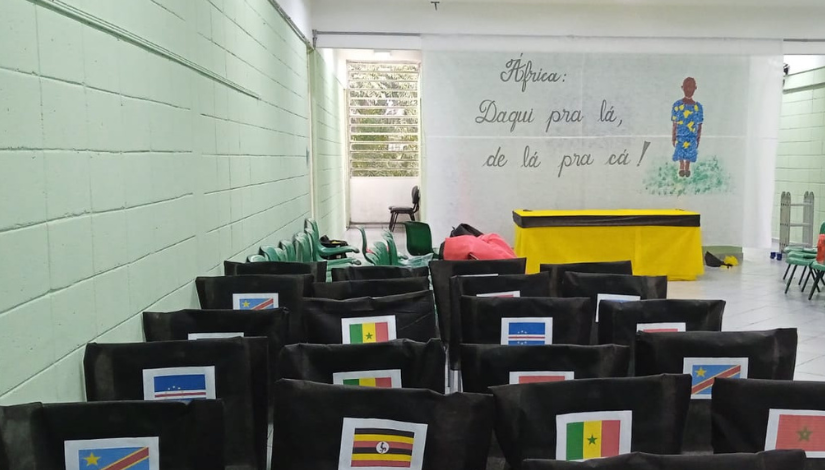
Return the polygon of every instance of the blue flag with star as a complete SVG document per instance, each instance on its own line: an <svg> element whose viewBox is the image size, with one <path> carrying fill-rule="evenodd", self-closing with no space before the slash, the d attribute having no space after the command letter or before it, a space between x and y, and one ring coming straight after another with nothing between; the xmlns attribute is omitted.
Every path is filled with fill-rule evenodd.
<svg viewBox="0 0 825 470"><path fill-rule="evenodd" d="M98 470L150 470L149 447L122 447L120 448L93 448L81 449L78 451L79 469Z"/></svg>

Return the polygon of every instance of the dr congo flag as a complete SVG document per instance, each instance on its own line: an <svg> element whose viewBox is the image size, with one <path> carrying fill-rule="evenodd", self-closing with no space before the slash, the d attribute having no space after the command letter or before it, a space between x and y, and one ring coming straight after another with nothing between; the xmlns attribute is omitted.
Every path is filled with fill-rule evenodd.
<svg viewBox="0 0 825 470"><path fill-rule="evenodd" d="M741 380L719 379L715 385L712 401L713 447L716 453L741 452L752 452L775 449L799 449L807 452L806 470L825 470L825 383L809 381L761 380Z"/></svg>
<svg viewBox="0 0 825 470"><path fill-rule="evenodd" d="M764 379L789 380L793 378L796 353L797 335L795 329L779 329L766 331L722 332L646 333L642 332L637 334L635 372L637 376L665 373L685 373L691 376L691 400L685 432L684 451L711 451L710 399L715 393L715 382L721 379Z"/></svg>

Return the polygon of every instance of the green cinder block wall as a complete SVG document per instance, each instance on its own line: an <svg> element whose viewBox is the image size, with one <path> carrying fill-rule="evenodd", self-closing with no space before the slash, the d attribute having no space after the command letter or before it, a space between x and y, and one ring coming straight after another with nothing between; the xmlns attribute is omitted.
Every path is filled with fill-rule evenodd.
<svg viewBox="0 0 825 470"><path fill-rule="evenodd" d="M90 26L34 0L3 0L0 4L0 292L0 404L40 401L74 401L84 399L81 362L86 342L130 342L143 340L140 312L198 307L193 280L197 275L221 275L223 259L241 260L263 243L274 244L300 230L311 211L310 162L310 66L306 46L266 0L191 0L155 1L66 0L70 4L139 38L138 45L100 28ZM343 183L329 177L326 189L316 190L324 226L339 225L344 216L324 202L334 196ZM317 57L312 81L329 94L320 98L315 107L335 113L339 96L323 83L331 73ZM316 141L315 146L331 156L318 169L334 167L335 142ZM146 45L154 45L198 67L180 63Z"/></svg>

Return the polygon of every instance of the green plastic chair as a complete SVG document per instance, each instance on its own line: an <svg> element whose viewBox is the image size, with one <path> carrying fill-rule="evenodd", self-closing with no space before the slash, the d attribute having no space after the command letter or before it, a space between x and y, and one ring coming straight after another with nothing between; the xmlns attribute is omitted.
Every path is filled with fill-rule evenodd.
<svg viewBox="0 0 825 470"><path fill-rule="evenodd" d="M310 236L314 251L315 251L316 261L323 261L334 256L344 255L347 253L359 253L359 249L349 246L344 246L332 248L323 246L320 241L320 234L317 222L312 219L305 219L305 230Z"/></svg>
<svg viewBox="0 0 825 470"><path fill-rule="evenodd" d="M296 251L297 261L302 262L310 262L315 261L313 258L311 241L306 233L297 233L294 237L294 244Z"/></svg>
<svg viewBox="0 0 825 470"><path fill-rule="evenodd" d="M366 234L364 228L360 226L356 228L360 231L362 244L361 242L361 248L363 255L367 262L373 265L377 265L378 260L378 256L374 253L368 248L368 243Z"/></svg>
<svg viewBox="0 0 825 470"><path fill-rule="evenodd" d="M252 254L254 255L249 255L247 259L247 262L263 262L268 261L267 257L257 254Z"/></svg>
<svg viewBox="0 0 825 470"><path fill-rule="evenodd" d="M294 245L292 241L286 240L282 240L279 244L279 248L284 251L285 255L286 255L284 261L294 262L297 261L297 253Z"/></svg>
<svg viewBox="0 0 825 470"><path fill-rule="evenodd" d="M406 237L406 245L407 251L410 256L421 256L435 253L432 244L432 236L430 227L427 223L414 221L404 222Z"/></svg>
<svg viewBox="0 0 825 470"><path fill-rule="evenodd" d="M809 267L811 273L814 281L809 295L808 300L811 300L815 292L820 292L819 286L822 280L825 275L825 265L819 263L814 260Z"/></svg>
<svg viewBox="0 0 825 470"><path fill-rule="evenodd" d="M391 264L390 256L388 248L386 243L378 241L373 246L373 252L375 255L375 265L380 266L390 266Z"/></svg>
<svg viewBox="0 0 825 470"><path fill-rule="evenodd" d="M788 254L801 253L817 255L816 254L817 251L815 247L813 248L807 248L799 246L787 246L783 251L784 254ZM825 234L825 222L823 222L820 227L819 235ZM787 269L785 274L787 276Z"/></svg>
<svg viewBox="0 0 825 470"><path fill-rule="evenodd" d="M312 228L305 228L302 239L304 239L307 246L303 251L303 256L308 257L304 262L317 261L325 261L327 265L327 272L329 273L333 267L339 267L345 265L360 265L360 261L354 258L347 258L327 259L319 258L315 251L315 247L312 242Z"/></svg>
<svg viewBox="0 0 825 470"><path fill-rule="evenodd" d="M282 261L276 251L275 247L267 245L259 247L259 249L266 261Z"/></svg>
<svg viewBox="0 0 825 470"><path fill-rule="evenodd" d="M787 258L788 269L793 268L787 281L785 292L787 295L791 282L793 281L795 273L798 267L802 266L803 270L798 284L802 284L803 280L807 279L806 274L811 266L815 261L815 256L812 258L804 254L790 254ZM805 286L801 287L804 291Z"/></svg>

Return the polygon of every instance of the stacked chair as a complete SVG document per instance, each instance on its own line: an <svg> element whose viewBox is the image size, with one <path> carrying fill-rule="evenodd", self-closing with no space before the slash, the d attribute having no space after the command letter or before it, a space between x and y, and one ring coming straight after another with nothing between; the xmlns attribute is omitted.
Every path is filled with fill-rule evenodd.
<svg viewBox="0 0 825 470"><path fill-rule="evenodd" d="M245 263L225 262L225 275L195 279L201 309L143 313L145 343L88 344L83 358L87 403L31 404L0 407L0 469L143 470L321 470L406 468L416 470L580 470L825 470L825 384L793 382L797 338L795 329L721 333L724 300L668 300L666 279L633 275L631 262L543 265L539 273L525 274L526 259L486 261L432 261L426 266L382 265L360 266L346 256L353 248L322 246L315 222L308 220L304 231L276 247L263 247ZM398 256L389 240L384 239L388 257Z"/></svg>

